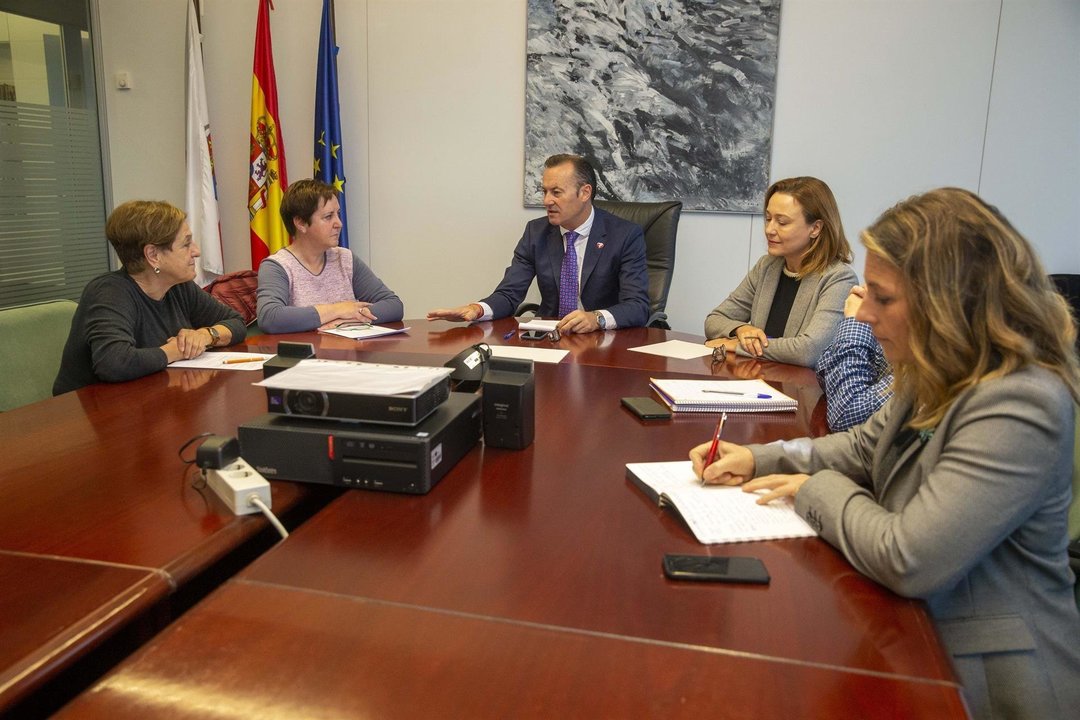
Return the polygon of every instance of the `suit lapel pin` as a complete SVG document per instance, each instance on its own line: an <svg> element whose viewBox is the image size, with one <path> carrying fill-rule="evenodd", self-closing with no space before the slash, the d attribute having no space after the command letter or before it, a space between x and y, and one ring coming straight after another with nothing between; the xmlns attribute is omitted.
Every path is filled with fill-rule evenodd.
<svg viewBox="0 0 1080 720"><path fill-rule="evenodd" d="M604 243L602 242L598 242L596 243L596 247L599 251L599 249L603 249L604 245Z"/></svg>

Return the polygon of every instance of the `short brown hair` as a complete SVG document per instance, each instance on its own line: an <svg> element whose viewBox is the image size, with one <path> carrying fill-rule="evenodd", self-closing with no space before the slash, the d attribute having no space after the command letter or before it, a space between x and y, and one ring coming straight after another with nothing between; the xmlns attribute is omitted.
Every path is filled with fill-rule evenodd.
<svg viewBox="0 0 1080 720"><path fill-rule="evenodd" d="M590 198L595 197L596 191L596 173L590 162L582 156L570 154L557 154L546 158L544 165L545 169L550 169L569 162L573 167L575 177L579 188L584 185L589 185L591 189Z"/></svg>
<svg viewBox="0 0 1080 720"><path fill-rule="evenodd" d="M312 179L303 179L290 184L283 195L279 210L281 217L289 235L294 236L298 233L293 219L298 217L308 221L317 210L321 202L327 202L338 195L336 188L320 180Z"/></svg>
<svg viewBox="0 0 1080 720"><path fill-rule="evenodd" d="M169 203L162 201L132 200L121 204L112 211L106 223L105 234L128 274L141 272L145 267L144 246L152 245L169 250L186 217L185 213Z"/></svg>
<svg viewBox="0 0 1080 720"><path fill-rule="evenodd" d="M935 427L959 393L985 379L1004 376L1027 365L1038 365L1059 374L1075 400L1080 401L1080 379L1074 347L1076 332L1067 302L1058 294L1029 243L998 210L967 189L943 188L906 199L888 210L861 234L866 250L898 270L905 288L912 362L895 367L897 390L913 396L915 411L910 425L918 429Z"/></svg>
<svg viewBox="0 0 1080 720"><path fill-rule="evenodd" d="M766 192L764 203L766 210L772 196L778 192L792 196L803 209L805 222L810 225L821 219L823 227L817 238L812 240L801 262L800 276L822 271L830 265L838 262L851 263L853 258L851 248L845 236L835 197L827 184L817 178L805 176L780 180L772 184Z"/></svg>

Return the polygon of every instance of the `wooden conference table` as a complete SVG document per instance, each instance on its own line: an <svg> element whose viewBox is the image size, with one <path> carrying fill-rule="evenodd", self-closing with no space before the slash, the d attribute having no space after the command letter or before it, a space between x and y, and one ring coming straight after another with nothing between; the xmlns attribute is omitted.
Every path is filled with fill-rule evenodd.
<svg viewBox="0 0 1080 720"><path fill-rule="evenodd" d="M251 374L169 370L128 383L95 385L0 414L0 712L46 712L71 687L111 666L110 659L139 645L192 603L272 544L277 537L262 516L235 517L212 493L193 489L194 476L176 453L187 440L202 432L230 435L265 402L261 389L250 387ZM337 495L334 489L276 481L272 487L274 511L288 524L295 524Z"/></svg>
<svg viewBox="0 0 1080 720"><path fill-rule="evenodd" d="M817 538L710 547L699 545L677 517L653 505L625 479L625 462L679 459L713 430L712 414L644 423L620 408L619 397L648 394L648 378L659 373L729 376L758 372L801 403L797 414L731 416L724 435L735 442L766 441L820 431L820 393L809 370L769 364L713 365L710 359L676 360L627 351L629 347L675 338L700 342L700 338L655 330L628 330L559 341L572 355L560 364L536 364L536 441L522 452L477 446L425 497L346 491L65 708L60 714L73 717L202 716L209 712L277 717L570 716L890 717L915 713L939 718L966 715L954 674L921 603L897 597L857 574L838 553ZM320 357L438 365L472 343L520 344L506 321L469 327L419 320L408 334L358 343L327 336L253 337L250 349L271 351L280 339L312 341ZM664 579L659 560L668 552L758 556L774 578L768 587L679 584ZM208 402L231 403L255 415L264 403L245 372L219 372L196 392Z"/></svg>

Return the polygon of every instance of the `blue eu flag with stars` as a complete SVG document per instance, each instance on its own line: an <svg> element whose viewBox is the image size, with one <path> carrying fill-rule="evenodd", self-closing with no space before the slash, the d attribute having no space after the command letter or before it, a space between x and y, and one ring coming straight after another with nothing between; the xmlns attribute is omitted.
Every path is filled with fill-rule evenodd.
<svg viewBox="0 0 1080 720"><path fill-rule="evenodd" d="M344 189L345 177L342 150L342 139L339 106L336 57L338 50L335 40L331 0L323 0L323 10L318 53L314 123L314 170L313 177L332 185L338 190L342 227L339 237L339 246L348 247L346 200Z"/></svg>

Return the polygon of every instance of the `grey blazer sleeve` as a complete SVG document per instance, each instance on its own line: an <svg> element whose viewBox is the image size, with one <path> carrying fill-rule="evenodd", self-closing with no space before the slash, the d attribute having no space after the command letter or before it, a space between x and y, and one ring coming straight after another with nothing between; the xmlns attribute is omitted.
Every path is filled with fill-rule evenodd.
<svg viewBox="0 0 1080 720"><path fill-rule="evenodd" d="M761 286L765 279L765 273L770 257L766 255L760 259L730 295L707 315L704 328L706 338L711 339L730 337L735 329L750 322L752 308L761 291ZM774 283L773 292L769 293L767 301L770 305L775 288Z"/></svg>
<svg viewBox="0 0 1080 720"><path fill-rule="evenodd" d="M764 360L814 367L831 340L837 324L842 317L843 306L850 288L857 283L857 276L847 263L835 263L821 272L806 276L802 279L782 337L770 339L764 353ZM731 295L706 317L705 334L707 338L729 337L736 328L748 323L757 327L765 327L771 309L784 259L766 255L761 258ZM746 356L740 349L737 354Z"/></svg>
<svg viewBox="0 0 1080 720"><path fill-rule="evenodd" d="M843 307L849 291L859 280L848 264L838 263L828 267L821 273L803 278L788 320L783 337L770 339L769 344L764 350L764 358L768 360L811 367L816 366L821 354L832 340L836 327L843 315ZM771 305L771 297L768 305L761 308L762 312L753 316L753 324L764 328Z"/></svg>
<svg viewBox="0 0 1080 720"><path fill-rule="evenodd" d="M981 383L958 398L928 441L916 440L888 478L878 477L875 470L907 415L908 403L895 397L863 426L803 444L794 453L780 445L753 448L758 473L803 472L812 474L796 496L796 509L861 572L903 596L928 597L951 587L1033 515L1071 476L1071 456L1062 458L1062 449L1072 450L1072 401L1062 382L1046 370L1028 370Z"/></svg>

